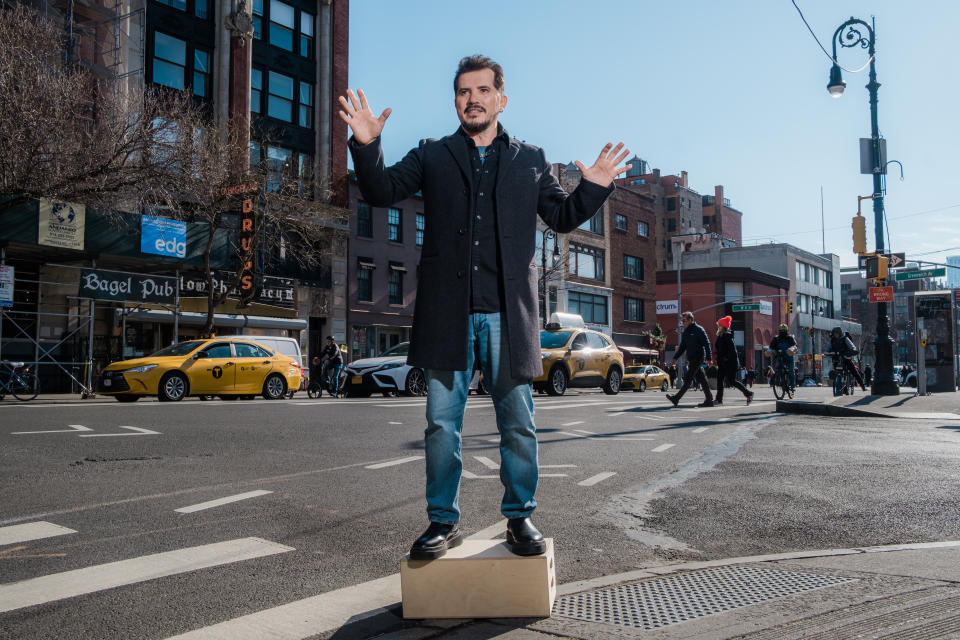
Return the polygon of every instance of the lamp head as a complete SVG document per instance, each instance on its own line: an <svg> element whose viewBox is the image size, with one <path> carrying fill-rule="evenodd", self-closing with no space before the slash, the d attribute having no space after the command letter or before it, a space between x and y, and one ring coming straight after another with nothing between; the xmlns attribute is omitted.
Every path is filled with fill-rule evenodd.
<svg viewBox="0 0 960 640"><path fill-rule="evenodd" d="M829 82L827 88L831 96L835 98L839 98L843 94L846 83L842 78L841 69L835 62L831 69Z"/></svg>

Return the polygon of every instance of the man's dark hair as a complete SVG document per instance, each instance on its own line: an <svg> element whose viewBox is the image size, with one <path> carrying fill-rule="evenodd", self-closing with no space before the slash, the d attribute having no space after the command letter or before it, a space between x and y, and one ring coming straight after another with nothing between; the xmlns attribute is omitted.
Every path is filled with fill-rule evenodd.
<svg viewBox="0 0 960 640"><path fill-rule="evenodd" d="M504 76L502 67L496 62L490 58L479 54L465 57L460 60L454 80L454 91L457 92L459 76L464 73L486 69L492 70L494 74L494 87L498 92L503 93L504 85Z"/></svg>

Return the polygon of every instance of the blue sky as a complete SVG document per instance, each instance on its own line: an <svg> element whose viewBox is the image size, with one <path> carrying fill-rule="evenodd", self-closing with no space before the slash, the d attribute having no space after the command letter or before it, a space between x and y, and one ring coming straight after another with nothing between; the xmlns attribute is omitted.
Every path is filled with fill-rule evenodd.
<svg viewBox="0 0 960 640"><path fill-rule="evenodd" d="M624 140L632 151L666 174L688 170L691 187L707 195L720 183L733 206L743 212L743 243L787 242L814 252L821 252L821 185L823 189L827 251L839 254L844 265L853 263L850 218L856 213L857 197L872 192L872 177L859 174L859 138L870 135L867 72L843 74L848 86L842 98L832 99L826 89L831 64L808 31L790 0L699 0L664 2L641 0L491 0L469 4L453 0L351 0L349 87L364 89L374 109L393 108L383 138L387 163L397 161L422 138L446 136L459 126L453 106L452 77L459 57L475 53L486 53L504 65L508 105L500 120L513 136L544 148L551 162L593 161L604 142ZM796 0L814 31L828 51L833 31L850 16L876 20L880 134L887 139L888 157L904 163L904 181L891 164L885 203L892 249L920 259L943 262L946 255L960 255L960 198L958 172L960 83L953 37L960 22L960 3L944 0L911 3L900 0L849 1ZM856 70L868 61L865 50L844 48L838 55L843 66ZM870 201L864 201L869 249L874 247L873 215Z"/></svg>

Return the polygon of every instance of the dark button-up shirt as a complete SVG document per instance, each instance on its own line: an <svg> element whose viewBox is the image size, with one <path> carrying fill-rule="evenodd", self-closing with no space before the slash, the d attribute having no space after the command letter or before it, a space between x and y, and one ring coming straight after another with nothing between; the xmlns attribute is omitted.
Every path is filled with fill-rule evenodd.
<svg viewBox="0 0 960 640"><path fill-rule="evenodd" d="M501 271L500 249L497 235L496 212L494 195L499 159L509 143L509 135L498 123L498 134L492 143L485 148L483 158L474 142L461 128L458 132L466 138L470 158L472 199L473 205L471 213L470 299L471 313L497 313L504 307L504 293L503 276Z"/></svg>

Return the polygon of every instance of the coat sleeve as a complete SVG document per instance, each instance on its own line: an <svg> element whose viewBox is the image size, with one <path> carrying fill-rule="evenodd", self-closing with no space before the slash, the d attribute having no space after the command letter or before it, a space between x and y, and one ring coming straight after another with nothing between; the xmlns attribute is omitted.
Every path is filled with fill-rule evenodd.
<svg viewBox="0 0 960 640"><path fill-rule="evenodd" d="M541 218L548 227L561 233L568 233L594 216L615 188L613 184L604 187L583 179L572 193L567 194L551 172L551 166L547 161L543 149L538 149L541 175L538 184L539 190L537 208Z"/></svg>
<svg viewBox="0 0 960 640"><path fill-rule="evenodd" d="M423 171L423 148L426 141L421 141L419 147L410 151L401 161L388 168L385 167L380 137L365 145L361 145L351 136L348 144L354 163L359 189L365 200L373 206L385 207L411 196L420 190Z"/></svg>
<svg viewBox="0 0 960 640"><path fill-rule="evenodd" d="M701 328L699 333L701 334L700 339L702 345L703 351L704 361L709 362L712 358L712 351L710 341L707 335L705 330Z"/></svg>
<svg viewBox="0 0 960 640"><path fill-rule="evenodd" d="M678 349L673 357L673 360L677 360L680 356L684 354L686 350L686 328L680 335L678 341L679 345Z"/></svg>

